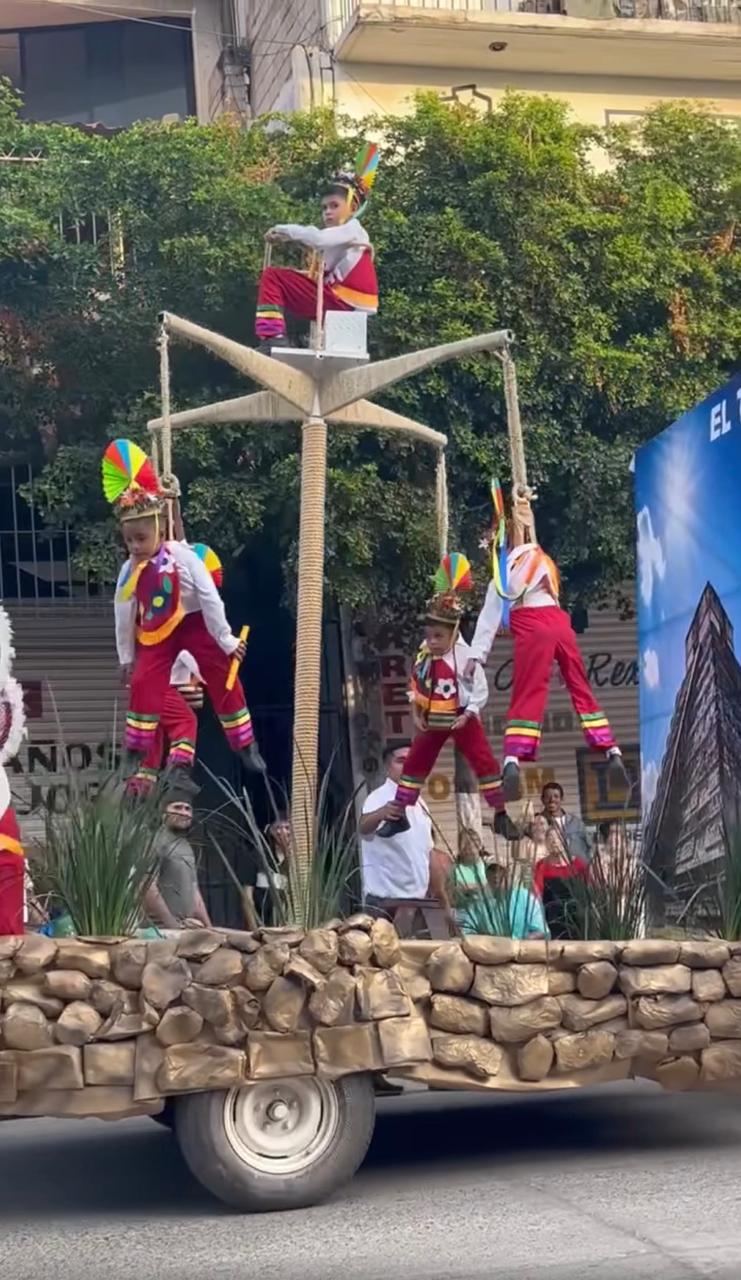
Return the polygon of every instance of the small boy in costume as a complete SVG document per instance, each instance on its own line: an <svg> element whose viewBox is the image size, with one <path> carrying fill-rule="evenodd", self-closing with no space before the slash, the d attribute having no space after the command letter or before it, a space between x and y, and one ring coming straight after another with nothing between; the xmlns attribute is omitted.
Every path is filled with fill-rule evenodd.
<svg viewBox="0 0 741 1280"><path fill-rule="evenodd" d="M559 605L560 580L556 565L535 540L531 493L515 489L506 570L506 590L496 576L490 582L471 645L474 664L480 669L486 662L502 618L504 598L509 601L509 626L514 642L513 682L504 739L503 786L507 800L518 799L521 793L520 761L534 761L537 757L552 668L555 659L559 667L581 725L588 746L605 753L614 780L628 783L621 753L604 712L594 698L570 617Z"/></svg>
<svg viewBox="0 0 741 1280"><path fill-rule="evenodd" d="M385 821L378 829L377 835L385 839L409 828L404 808L414 804L443 747L451 736L478 778L480 792L490 807L499 813L504 810L499 764L493 754L479 719L488 697L487 682L482 669L474 664L472 680L467 682L464 675L472 655L469 647L458 635L464 605L459 593L471 589L470 563L462 554L454 553L443 558L435 580L436 594L428 603L425 620L425 639L414 664L409 695L417 734L408 753L395 798L400 816Z"/></svg>
<svg viewBox="0 0 741 1280"><path fill-rule="evenodd" d="M25 720L22 687L11 675L13 652L10 622L4 610L0 606L0 935L19 935L24 933L25 877L26 865L17 819L11 804L10 786L4 766L18 753L25 730Z"/></svg>
<svg viewBox="0 0 741 1280"><path fill-rule="evenodd" d="M274 346L287 346L285 314L312 319L316 316L318 289L323 288L324 310L359 311L374 315L378 308L378 286L372 247L367 233L360 222L375 178L378 161L378 149L371 144L362 149L356 160L355 172L338 172L328 183L321 197L323 228L298 224L279 224L267 232L267 242L293 241L314 252L308 271L269 266L264 269L259 280L255 329L262 351L268 354ZM323 270L319 256L323 255Z"/></svg>
<svg viewBox="0 0 741 1280"><path fill-rule="evenodd" d="M129 754L147 757L154 748L160 722L170 742L169 768L188 769L194 759L193 711L171 683L173 663L183 649L195 660L229 744L250 771L264 771L264 763L258 751L240 680L226 688L232 657L241 661L246 647L231 631L214 579L199 555L184 543L164 539L165 499L150 462L138 445L119 439L107 448L103 464L104 491L119 517L129 557L120 571L115 594L116 643L121 666L130 673L130 693L125 742Z"/></svg>

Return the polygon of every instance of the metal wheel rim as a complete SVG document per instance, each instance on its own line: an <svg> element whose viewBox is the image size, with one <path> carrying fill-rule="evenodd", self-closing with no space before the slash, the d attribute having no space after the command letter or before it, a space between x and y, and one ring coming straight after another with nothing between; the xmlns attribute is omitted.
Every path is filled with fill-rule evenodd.
<svg viewBox="0 0 741 1280"><path fill-rule="evenodd" d="M230 1090L224 1101L224 1119L226 1136L236 1155L249 1167L260 1172L281 1176L296 1174L308 1168L326 1151L335 1135L339 1122L339 1107L336 1091L329 1083L308 1077L266 1081Z"/></svg>

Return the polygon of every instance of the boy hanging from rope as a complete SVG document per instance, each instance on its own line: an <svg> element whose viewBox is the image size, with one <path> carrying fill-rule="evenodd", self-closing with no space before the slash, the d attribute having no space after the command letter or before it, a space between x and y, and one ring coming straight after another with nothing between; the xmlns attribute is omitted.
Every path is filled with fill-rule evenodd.
<svg viewBox="0 0 741 1280"><path fill-rule="evenodd" d="M193 658L230 745L249 771L264 771L240 680L228 688L231 659L243 660L245 643L232 634L214 578L196 551L183 542L165 539L165 497L149 459L137 445L120 438L107 447L103 462L103 488L119 519L129 556L119 575L115 596L116 644L121 665L130 675L130 697L126 725L125 746L129 755L148 757L155 750L160 723L170 743L168 768L187 774L195 756L194 713L172 684L173 666L182 650Z"/></svg>
<svg viewBox="0 0 741 1280"><path fill-rule="evenodd" d="M560 579L556 565L535 540L530 490L515 485L506 568L506 584L499 581L496 573L489 585L471 644L472 657L467 667L468 676L485 665L502 619L504 599L509 601L509 626L514 642L513 682L504 738L503 787L507 801L521 796L520 762L537 759L553 662L557 663L577 714L588 746L605 754L611 779L624 785L630 783L607 717L594 698L569 614L559 606Z"/></svg>
<svg viewBox="0 0 741 1280"><path fill-rule="evenodd" d="M370 143L357 155L355 172L339 172L328 182L321 199L323 228L298 224L278 224L266 234L266 242L293 241L313 251L309 268L305 271L269 266L264 268L259 281L255 328L260 350L268 355L273 347L287 347L285 314L311 319L316 316L318 289L323 289L323 310L360 311L373 315L378 310L378 286L372 248L367 232L360 222L376 175L379 151Z"/></svg>
<svg viewBox="0 0 741 1280"><path fill-rule="evenodd" d="M436 593L428 603L425 619L425 639L414 664L409 695L417 734L409 751L394 802L399 816L385 820L377 830L378 837L387 838L406 830L409 825L404 809L416 803L423 786L443 747L451 736L478 778L480 792L489 806L500 814L504 809L499 765L493 754L481 724L481 712L488 699L487 681L481 667L473 664L471 681L463 677L471 658L471 648L458 636L464 605L460 593L471 589L470 564L464 555L454 553L443 558L435 580Z"/></svg>

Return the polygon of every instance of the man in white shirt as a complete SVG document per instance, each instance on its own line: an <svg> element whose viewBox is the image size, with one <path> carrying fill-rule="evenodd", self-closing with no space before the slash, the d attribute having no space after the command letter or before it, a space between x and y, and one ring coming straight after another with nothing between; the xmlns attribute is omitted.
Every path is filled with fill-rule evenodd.
<svg viewBox="0 0 741 1280"><path fill-rule="evenodd" d="M385 781L368 795L364 803L360 823L363 894L366 910L383 914L383 902L390 899L417 899L426 897L430 876L430 857L433 846L431 817L423 800L407 809L408 828L389 838L378 837L378 828L386 821L399 819L403 810L395 801L396 791L404 769L409 747L405 746L387 747L382 755L387 774Z"/></svg>

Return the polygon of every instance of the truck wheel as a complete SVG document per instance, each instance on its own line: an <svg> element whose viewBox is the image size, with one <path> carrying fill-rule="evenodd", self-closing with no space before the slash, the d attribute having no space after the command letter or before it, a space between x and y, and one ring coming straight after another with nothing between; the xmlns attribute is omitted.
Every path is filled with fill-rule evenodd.
<svg viewBox="0 0 741 1280"><path fill-rule="evenodd" d="M261 1212L306 1207L326 1198L353 1176L367 1152L375 1122L375 1100L370 1076L354 1075L332 1082L308 1076L258 1082L229 1090L187 1095L177 1100L175 1110L175 1133L184 1158L195 1177L221 1200L244 1212Z"/></svg>

